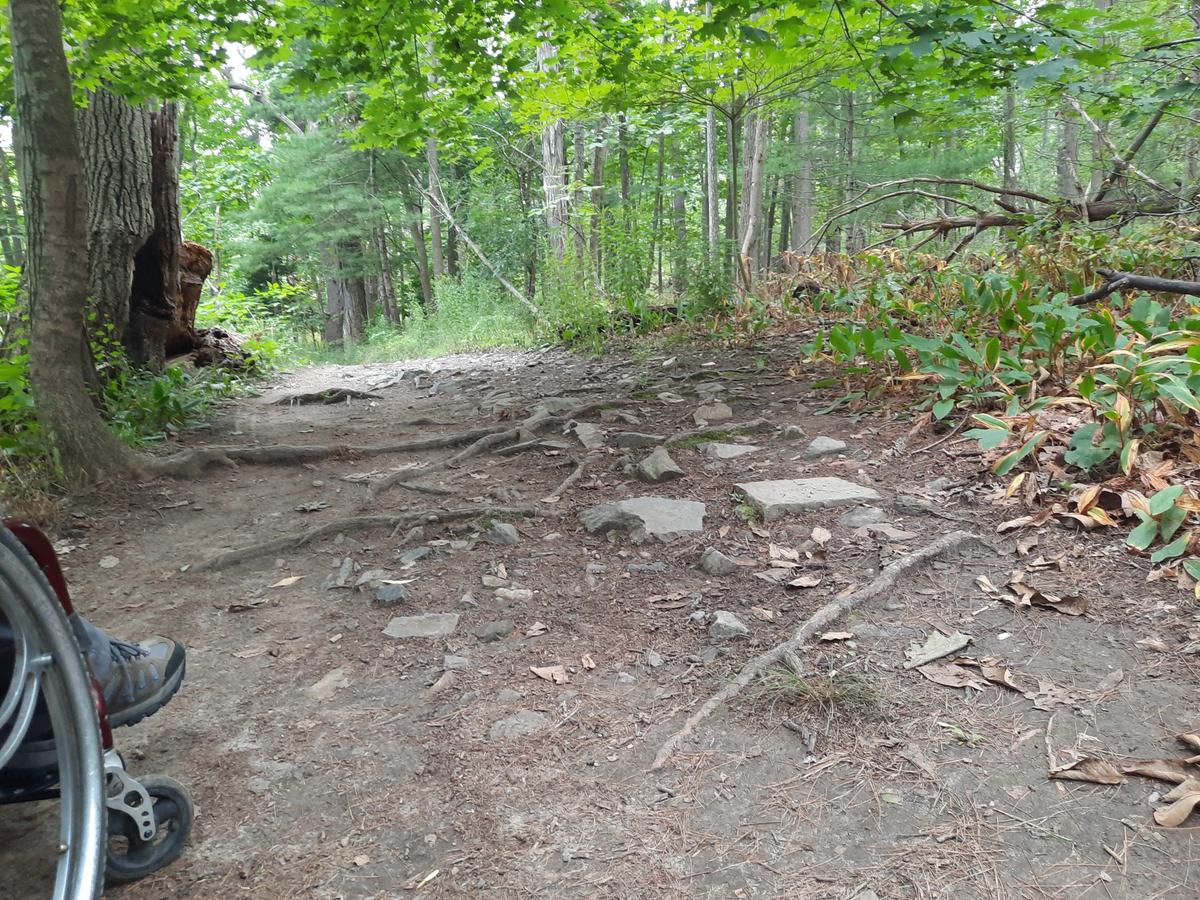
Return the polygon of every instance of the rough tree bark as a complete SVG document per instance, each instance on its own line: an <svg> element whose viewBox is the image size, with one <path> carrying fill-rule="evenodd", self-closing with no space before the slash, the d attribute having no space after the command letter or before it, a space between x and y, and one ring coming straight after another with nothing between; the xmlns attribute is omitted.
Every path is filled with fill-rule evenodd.
<svg viewBox="0 0 1200 900"><path fill-rule="evenodd" d="M606 201L604 189L604 175L607 152L606 133L607 121L602 119L597 128L593 146L590 188L593 213L591 217L589 241L595 281L599 283L602 279L603 259L602 225Z"/></svg>
<svg viewBox="0 0 1200 900"><path fill-rule="evenodd" d="M814 215L813 202L813 174L809 114L807 110L800 110L793 118L793 134L796 150L799 155L799 169L793 184L792 213L793 219L791 229L790 242L792 251L799 254L806 254L811 252Z"/></svg>
<svg viewBox="0 0 1200 900"><path fill-rule="evenodd" d="M93 482L124 476L134 469L134 454L109 431L87 393L79 361L83 357L84 318L88 287L84 268L65 263L78 258L87 242L87 197L75 124L71 82L63 48L59 7L55 0L11 0L9 7L17 122L15 138L28 241L28 279L31 301L30 378L39 421L53 442L65 474L71 482Z"/></svg>
<svg viewBox="0 0 1200 900"><path fill-rule="evenodd" d="M4 219L3 224L3 250L5 264L12 266L21 266L24 262L24 250L21 232L21 220L16 201L13 185L13 177L7 152L0 145L0 200L3 204Z"/></svg>
<svg viewBox="0 0 1200 900"><path fill-rule="evenodd" d="M739 270L744 286L749 287L757 267L757 246L762 225L765 160L770 131L770 116L765 114L755 114L751 128L751 119L747 118L746 182L744 191L746 199L742 233L740 237L740 263Z"/></svg>
<svg viewBox="0 0 1200 900"><path fill-rule="evenodd" d="M554 258L560 262L564 259L569 218L569 200L566 190L565 129L562 117L555 117L543 127L541 134L542 179L548 244ZM558 49L548 42L542 42L537 48L537 60L539 71L552 73L557 67L555 60Z"/></svg>
<svg viewBox="0 0 1200 900"><path fill-rule="evenodd" d="M429 231L431 252L432 278L441 278L445 273L445 262L443 245L441 216L431 207L429 215L430 226ZM439 189L439 159L437 138L429 137L426 143L426 158L428 170L428 185L431 192Z"/></svg>

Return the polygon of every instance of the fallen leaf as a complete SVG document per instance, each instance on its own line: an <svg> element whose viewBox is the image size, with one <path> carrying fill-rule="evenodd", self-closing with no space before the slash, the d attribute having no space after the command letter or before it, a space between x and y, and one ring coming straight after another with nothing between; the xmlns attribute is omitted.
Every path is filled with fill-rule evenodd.
<svg viewBox="0 0 1200 900"><path fill-rule="evenodd" d="M785 560L794 562L798 562L800 557L798 549L784 547L771 543L768 548L768 554L771 560Z"/></svg>
<svg viewBox="0 0 1200 900"><path fill-rule="evenodd" d="M1023 694L1025 689L1018 685L1010 669L998 657L986 657L978 659L960 657L953 660L954 664L970 668L977 668L984 679L989 682Z"/></svg>
<svg viewBox="0 0 1200 900"><path fill-rule="evenodd" d="M1190 792L1200 791L1200 778L1190 776L1182 782L1178 784L1162 797L1165 801L1172 802L1181 798Z"/></svg>
<svg viewBox="0 0 1200 900"><path fill-rule="evenodd" d="M1106 785L1115 785L1123 783L1126 778L1108 762L1096 757L1084 756L1068 764L1052 769L1048 775L1052 779L1078 781Z"/></svg>
<svg viewBox="0 0 1200 900"><path fill-rule="evenodd" d="M751 610L755 617L762 621L773 621L775 618L775 613L772 611L763 607L757 606L752 606Z"/></svg>
<svg viewBox="0 0 1200 900"><path fill-rule="evenodd" d="M1156 822L1160 826L1173 828L1181 826L1200 802L1200 790L1187 793L1168 806L1156 809L1153 815Z"/></svg>
<svg viewBox="0 0 1200 900"><path fill-rule="evenodd" d="M892 540L903 541L912 539L919 536L914 533L905 531L889 524L884 523L882 524L869 524L864 527L870 532L883 535Z"/></svg>
<svg viewBox="0 0 1200 900"><path fill-rule="evenodd" d="M305 513L315 512L329 508L330 504L326 501L314 501L298 505L293 509L298 512Z"/></svg>
<svg viewBox="0 0 1200 900"><path fill-rule="evenodd" d="M1029 691L1024 694L1025 698L1032 701L1034 708L1045 711L1052 711L1056 705L1069 706L1074 706L1078 699L1072 694L1048 681L1039 679L1039 689L1035 691Z"/></svg>
<svg viewBox="0 0 1200 900"><path fill-rule="evenodd" d="M596 668L596 663L590 654L583 654L581 661L582 667L586 670L592 670Z"/></svg>
<svg viewBox="0 0 1200 900"><path fill-rule="evenodd" d="M826 544L832 537L832 532L824 527L817 526L812 529L811 539L818 544Z"/></svg>
<svg viewBox="0 0 1200 900"><path fill-rule="evenodd" d="M975 678L969 670L952 663L944 664L928 664L919 666L915 669L929 680L940 685L956 688L972 688L982 692L986 687L985 683Z"/></svg>
<svg viewBox="0 0 1200 900"><path fill-rule="evenodd" d="M852 639L854 636L852 632L842 631L831 631L820 635L819 640L822 641L840 641Z"/></svg>
<svg viewBox="0 0 1200 900"><path fill-rule="evenodd" d="M915 642L904 652L908 660L904 665L904 669L910 669L927 664L964 648L973 640L972 636L956 631L949 635L945 635L940 632L936 631L929 635L924 644L919 646Z"/></svg>
<svg viewBox="0 0 1200 900"><path fill-rule="evenodd" d="M1142 650L1163 653L1171 652L1169 646L1164 642L1155 638L1144 638L1135 641L1135 647Z"/></svg>
<svg viewBox="0 0 1200 900"><path fill-rule="evenodd" d="M769 531L756 524L751 523L748 529L755 535L761 538L769 539L770 535Z"/></svg>
<svg viewBox="0 0 1200 900"><path fill-rule="evenodd" d="M110 569L116 567L120 561L117 557L109 555L110 556L105 556L99 560L99 567L103 569Z"/></svg>
<svg viewBox="0 0 1200 900"><path fill-rule="evenodd" d="M818 576L811 574L806 574L797 577L787 582L786 586L790 588L812 588L821 584L822 579Z"/></svg>
<svg viewBox="0 0 1200 900"><path fill-rule="evenodd" d="M539 621L536 621L524 631L526 637L539 636L548 632L548 626Z"/></svg>
<svg viewBox="0 0 1200 900"><path fill-rule="evenodd" d="M985 593L994 594L999 593L999 588L985 575L980 575L976 577L975 582Z"/></svg>
<svg viewBox="0 0 1200 900"><path fill-rule="evenodd" d="M248 599L237 601L226 606L225 610L229 612L243 612L253 610L269 603L269 598L265 598Z"/></svg>
<svg viewBox="0 0 1200 900"><path fill-rule="evenodd" d="M1055 610L1066 615L1077 616L1082 615L1088 610L1089 602L1086 598L1074 596L1061 597L1043 592L1024 581L1024 570L1015 571L1006 586L1015 596L1014 604L1018 607L1036 606Z"/></svg>
<svg viewBox="0 0 1200 900"><path fill-rule="evenodd" d="M271 585L272 588L276 588L290 586L295 584L307 576L304 575L296 575L283 578Z"/></svg>
<svg viewBox="0 0 1200 900"><path fill-rule="evenodd" d="M557 685L563 685L569 683L569 677L563 665L554 665L550 666L540 667L531 666L530 671L538 677L544 680L550 681Z"/></svg>
<svg viewBox="0 0 1200 900"><path fill-rule="evenodd" d="M1120 769L1123 773L1141 776L1175 784L1183 784L1194 778L1200 778L1200 770L1176 759L1151 759L1147 760L1135 760L1124 763Z"/></svg>
<svg viewBox="0 0 1200 900"><path fill-rule="evenodd" d="M1176 735L1177 740L1189 747L1196 750L1200 750L1200 734L1196 733L1181 733Z"/></svg>
<svg viewBox="0 0 1200 900"><path fill-rule="evenodd" d="M1025 557L1039 544L1039 537L1035 534L1023 538L1017 542L1017 551L1019 556Z"/></svg>
<svg viewBox="0 0 1200 900"><path fill-rule="evenodd" d="M353 862L355 866L360 867L366 866L370 862L370 858L365 855L358 855L354 857Z"/></svg>

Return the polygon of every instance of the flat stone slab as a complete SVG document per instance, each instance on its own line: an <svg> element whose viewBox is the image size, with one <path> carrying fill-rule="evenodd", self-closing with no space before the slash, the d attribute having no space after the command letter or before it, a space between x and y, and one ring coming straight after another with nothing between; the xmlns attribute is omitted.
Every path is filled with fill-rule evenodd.
<svg viewBox="0 0 1200 900"><path fill-rule="evenodd" d="M684 535L703 531L706 506L702 502L653 497L639 497L601 505L581 512L578 519L589 532L604 532L612 530L628 530L636 543L652 536L665 542Z"/></svg>
<svg viewBox="0 0 1200 900"><path fill-rule="evenodd" d="M397 638L421 638L446 636L453 633L458 626L459 615L451 613L437 613L393 618L382 633L387 636Z"/></svg>
<svg viewBox="0 0 1200 900"><path fill-rule="evenodd" d="M882 498L876 490L836 477L817 477L813 478L756 482L736 484L736 488L744 493L751 504L760 511L765 521L772 521L791 513L820 508L846 506L878 500Z"/></svg>
<svg viewBox="0 0 1200 900"><path fill-rule="evenodd" d="M715 460L728 460L759 451L760 447L747 444L734 444L713 442L704 444L702 448L706 455Z"/></svg>

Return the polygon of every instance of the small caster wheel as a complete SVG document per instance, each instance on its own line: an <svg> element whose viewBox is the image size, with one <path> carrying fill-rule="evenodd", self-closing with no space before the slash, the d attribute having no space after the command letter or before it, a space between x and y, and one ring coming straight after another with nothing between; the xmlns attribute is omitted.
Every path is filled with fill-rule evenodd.
<svg viewBox="0 0 1200 900"><path fill-rule="evenodd" d="M108 839L105 870L105 882L110 885L124 884L144 878L176 860L181 854L187 842L194 814L191 798L186 788L176 780L163 776L150 776L140 780L153 805L156 834L149 840L143 840L132 818L127 815L108 811Z"/></svg>

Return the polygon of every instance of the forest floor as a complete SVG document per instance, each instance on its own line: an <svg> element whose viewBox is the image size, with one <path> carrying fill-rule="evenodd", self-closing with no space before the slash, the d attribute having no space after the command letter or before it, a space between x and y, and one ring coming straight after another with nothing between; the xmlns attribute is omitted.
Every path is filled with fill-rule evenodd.
<svg viewBox="0 0 1200 900"><path fill-rule="evenodd" d="M385 365L310 368L281 376L264 395L236 402L188 445L371 444L519 421L544 398L630 402L580 417L605 430L590 453L562 426L522 453L482 453L421 480L455 496L420 494L400 484L372 499L369 479L449 457L453 449L212 470L196 482L159 481L75 507L58 543L82 611L121 637L166 633L189 647L185 689L153 720L116 736L134 774L168 773L191 787L198 813L190 846L179 863L112 896L228 898L688 897L891 898L1193 897L1200 895L1198 829L1159 829L1150 814L1172 784L1131 775L1115 786L1049 778L1051 767L1187 757L1174 736L1200 724L1200 607L1170 581L1146 581L1151 567L1111 531L1077 532L1052 523L998 534L997 525L1027 512L984 468L973 442L908 435L912 424L885 412L817 414L834 396L811 390L812 373L792 372L785 344L734 351L692 344L590 359L558 350L490 353ZM753 685L702 723L660 771L650 765L664 740L751 657L785 639L819 606L876 576L882 566L958 528L984 539L905 577L884 601L862 607L799 655L813 675ZM507 519L520 533L516 546L489 542L478 521L347 531L212 572L194 568L213 555L350 516L481 505L535 506L538 516ZM672 435L695 429L694 412L715 396L732 407L734 422L765 418L763 430L717 438L760 449L722 462L691 437L668 448L686 476L651 486L625 472L650 451L614 448L622 430ZM763 523L749 521L733 491L735 482L834 475L877 489L876 513L821 508ZM645 544L584 531L576 514L604 502L644 495L704 502L703 531ZM24 806L0 815L0 897L31 897L51 858L28 844L50 815ZM973 673L975 687L947 687L904 665L911 645L958 631L973 637L968 647L943 659L1000 657L1020 690L992 684L970 665L924 671L945 679ZM1084 616L1007 602L1003 587L1017 569L1041 592L1088 601ZM453 633L437 638L395 638L383 633L393 616L457 614ZM382 398L325 405L274 405L280 396L328 388L372 390ZM696 564L709 545L743 562L731 576L708 576ZM709 633L717 609L737 615L749 635L718 640ZM841 452L807 459L808 442L822 436L846 442ZM544 501L587 453L583 476L555 502ZM375 594L396 580L408 597L388 607ZM530 668L562 665L567 684L540 677ZM770 577L781 572L815 586L789 588Z"/></svg>

